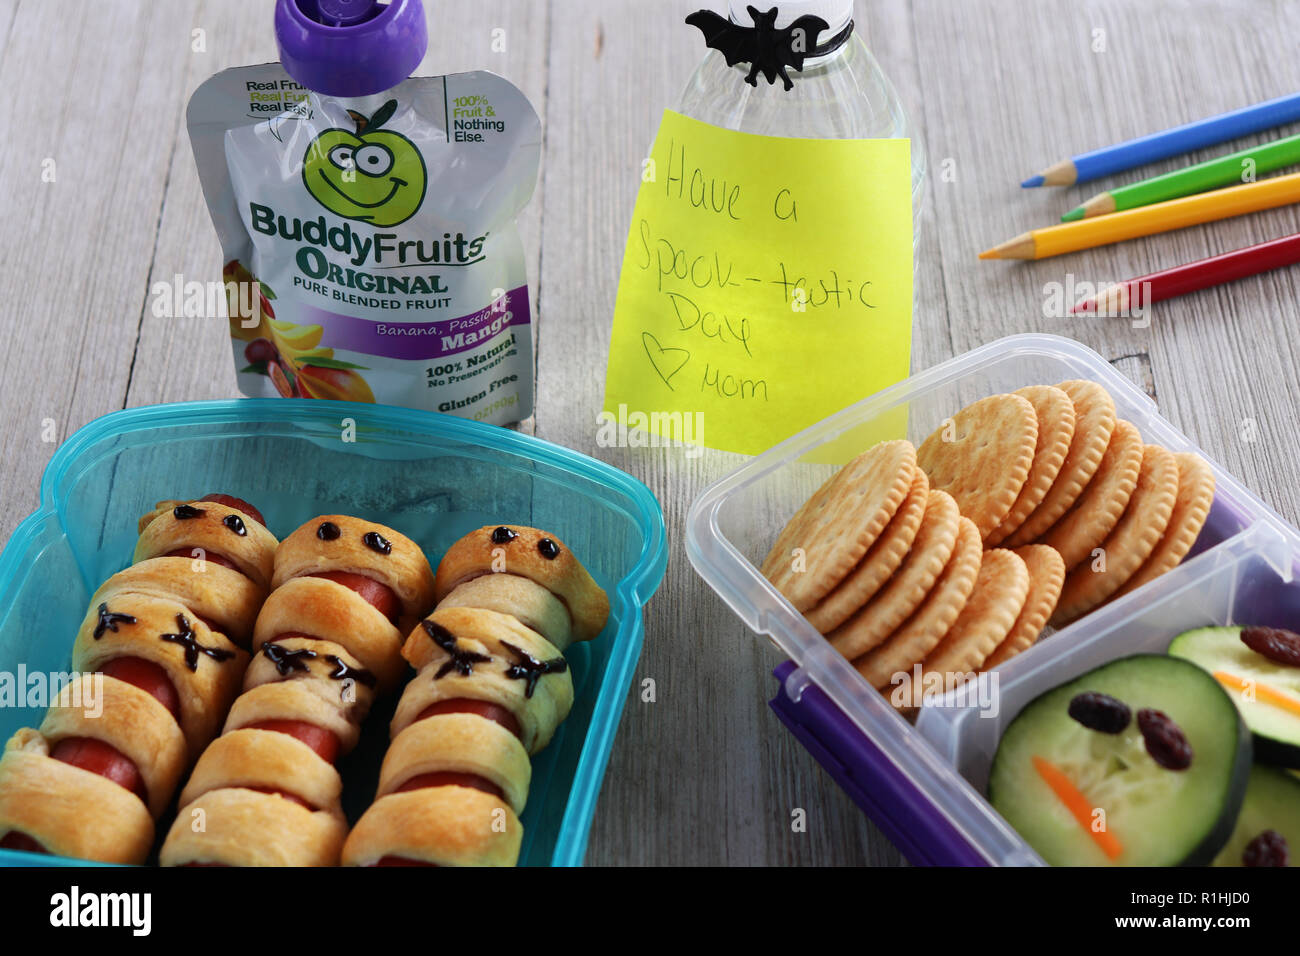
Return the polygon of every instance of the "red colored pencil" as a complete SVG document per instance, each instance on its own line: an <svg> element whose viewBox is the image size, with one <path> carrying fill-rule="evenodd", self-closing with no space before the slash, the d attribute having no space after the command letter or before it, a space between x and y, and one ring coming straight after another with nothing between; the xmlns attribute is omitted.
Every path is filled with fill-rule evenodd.
<svg viewBox="0 0 1300 956"><path fill-rule="evenodd" d="M1071 313L1096 312L1105 315L1122 315L1135 308L1283 267L1300 262L1300 233L1136 278L1117 284L1078 304L1072 309Z"/></svg>

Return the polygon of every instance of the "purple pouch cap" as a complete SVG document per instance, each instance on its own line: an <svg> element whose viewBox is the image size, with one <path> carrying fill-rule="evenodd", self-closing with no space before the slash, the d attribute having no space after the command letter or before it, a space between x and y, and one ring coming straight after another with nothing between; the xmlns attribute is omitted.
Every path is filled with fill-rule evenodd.
<svg viewBox="0 0 1300 956"><path fill-rule="evenodd" d="M324 95L346 97L370 96L393 88L410 76L424 57L428 40L426 23L421 0L392 0L387 4L370 0L277 0L274 17L276 38L282 65L295 82Z"/></svg>

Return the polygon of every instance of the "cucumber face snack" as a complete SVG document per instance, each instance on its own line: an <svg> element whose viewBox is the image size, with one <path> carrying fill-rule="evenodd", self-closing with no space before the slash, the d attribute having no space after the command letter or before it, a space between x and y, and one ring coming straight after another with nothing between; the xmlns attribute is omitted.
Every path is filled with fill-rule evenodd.
<svg viewBox="0 0 1300 956"><path fill-rule="evenodd" d="M1286 645L1300 642L1297 635L1270 627L1202 627L1180 634L1170 645L1168 654L1195 662L1223 684L1253 734L1256 759L1262 762L1288 767L1300 767L1300 666L1290 663Z"/></svg>
<svg viewBox="0 0 1300 956"><path fill-rule="evenodd" d="M1045 693L1028 704L1005 731L991 767L988 794L992 805L1048 863L1055 865L1108 865L1131 866L1197 865L1209 863L1229 838L1244 798L1251 762L1251 738L1228 693L1206 671L1187 661L1162 655L1135 655L1105 665Z"/></svg>
<svg viewBox="0 0 1300 956"><path fill-rule="evenodd" d="M1252 768L1244 802L1233 833L1214 861L1214 866L1274 866L1293 865L1295 852L1300 848L1300 780L1287 771L1258 765Z"/></svg>

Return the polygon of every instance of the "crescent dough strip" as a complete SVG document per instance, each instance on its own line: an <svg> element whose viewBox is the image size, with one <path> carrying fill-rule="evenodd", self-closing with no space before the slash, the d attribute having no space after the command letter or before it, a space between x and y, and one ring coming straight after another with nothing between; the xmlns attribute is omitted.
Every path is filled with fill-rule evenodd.
<svg viewBox="0 0 1300 956"><path fill-rule="evenodd" d="M145 861L154 840L154 823L147 808L135 795L107 778L48 756L51 747L38 730L23 727L7 743L0 764L0 837L15 830L38 841L48 852L60 856L122 864L139 864Z"/></svg>
<svg viewBox="0 0 1300 956"><path fill-rule="evenodd" d="M410 725L392 741L382 765L377 795L381 797L396 790L414 777L427 773L450 772L471 774L482 778L498 787L515 814L522 813L527 799L532 770L528 754L514 734L495 722L472 713L448 713L430 716Z"/></svg>
<svg viewBox="0 0 1300 956"><path fill-rule="evenodd" d="M160 853L161 866L174 866L192 863L217 863L235 866L336 866L347 829L346 821L340 813L323 810L311 811L279 795L238 788L226 788L207 792L181 809Z"/></svg>
<svg viewBox="0 0 1300 956"><path fill-rule="evenodd" d="M156 818L167 808L188 761L185 737L170 712L150 694L130 684L106 675L85 674L61 690L40 726L40 732L52 748L66 738L92 738L111 745L134 763L145 784L150 813ZM91 701L96 702L92 712L85 704Z"/></svg>
<svg viewBox="0 0 1300 956"><path fill-rule="evenodd" d="M300 637L290 637L262 644L245 671L243 686L246 692L266 684L296 682L336 709L355 724L360 725L368 714L376 694L377 678L344 648L334 642Z"/></svg>
<svg viewBox="0 0 1300 956"><path fill-rule="evenodd" d="M521 526L485 526L461 538L450 547L440 562L437 572L435 598L440 602L461 584L486 574L503 572L527 578L548 589L565 604L572 617L573 639L579 641L591 640L600 634L608 618L609 598L573 554L558 537L538 529Z"/></svg>
<svg viewBox="0 0 1300 956"><path fill-rule="evenodd" d="M558 650L510 616L487 610L455 608L437 611L411 633L403 649L404 656L420 671L406 686L389 729L395 738L430 704L444 700L471 699L497 704L514 714L520 725L522 745L532 755L548 745L558 725L567 717L573 701L572 679L567 667L539 674L531 682L526 672L510 676L513 668L521 662L520 652L536 663L564 661ZM425 624L431 625L440 640L454 639L455 658L431 636Z"/></svg>
<svg viewBox="0 0 1300 956"><path fill-rule="evenodd" d="M418 544L396 531L383 525L344 515L322 515L303 524L282 542L275 556L273 587L279 588L291 579L323 572L337 571L359 574L384 584L394 592L401 603L403 620L413 622L432 607L434 586L433 571ZM328 523L338 530L338 537L321 536L321 526ZM386 554L381 550L385 541L389 549Z"/></svg>
<svg viewBox="0 0 1300 956"><path fill-rule="evenodd" d="M405 670L400 654L403 634L368 602L349 588L328 579L303 577L289 580L275 589L266 600L255 624L252 648L256 652L267 642L282 634L297 633L340 645L365 668L376 675L381 693L391 689L397 684Z"/></svg>
<svg viewBox="0 0 1300 956"><path fill-rule="evenodd" d="M166 672L178 694L181 714L180 721L192 760L214 736L238 690L248 654L190 614L189 609L174 601L133 594L107 609L115 614L130 616L134 621L118 621L113 628L100 628L98 608L92 608L79 629L72 653L72 663L75 670L95 672L117 657L135 657L155 663Z"/></svg>
<svg viewBox="0 0 1300 956"><path fill-rule="evenodd" d="M139 594L178 601L241 647L249 646L257 615L267 594L265 589L243 574L212 562L202 562L180 557L161 557L144 560L117 573L102 584L91 599L92 608L103 602L114 604L118 595Z"/></svg>
<svg viewBox="0 0 1300 956"><path fill-rule="evenodd" d="M186 806L209 791L230 788L268 788L293 794L316 808L337 811L342 785L338 772L305 743L287 734L272 730L238 729L222 735L211 743L200 758L179 798L180 806Z"/></svg>
<svg viewBox="0 0 1300 956"><path fill-rule="evenodd" d="M160 502L154 517L143 526L134 553L133 564L165 555L172 551L199 549L228 558L239 570L264 589L269 587L277 545L275 537L264 527L238 510L216 502Z"/></svg>
<svg viewBox="0 0 1300 956"><path fill-rule="evenodd" d="M349 866L373 866L386 856L398 856L442 866L513 866L517 861L522 840L522 828L517 816L500 798L475 789L456 786L442 786L381 796L364 814L353 829L343 848L342 863Z"/></svg>
<svg viewBox="0 0 1300 956"><path fill-rule="evenodd" d="M562 652L573 642L572 622L567 607L546 588L525 577L507 573L481 575L457 586L437 605L440 610L461 607L486 609L513 616L526 627L538 633Z"/></svg>
<svg viewBox="0 0 1300 956"><path fill-rule="evenodd" d="M300 720L332 732L338 738L340 756L350 753L359 742L360 730L358 723L350 719L344 711L318 694L304 681L285 681L260 685L245 692L236 699L230 710L223 729L224 734L268 720Z"/></svg>

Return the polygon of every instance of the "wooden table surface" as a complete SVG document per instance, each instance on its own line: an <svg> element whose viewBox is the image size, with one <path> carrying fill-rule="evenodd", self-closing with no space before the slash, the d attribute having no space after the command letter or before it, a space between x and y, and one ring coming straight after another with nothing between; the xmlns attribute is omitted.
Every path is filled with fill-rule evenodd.
<svg viewBox="0 0 1300 956"><path fill-rule="evenodd" d="M1053 217L1108 184L1022 192L1019 180L1062 156L1300 89L1300 5L1279 0L871 0L859 3L857 22L921 129L932 168L917 267L913 368L922 369L1007 334L1037 330L1071 336L1100 352L1155 395L1164 414L1292 522L1300 522L1298 272L1283 271L1160 305L1146 330L1123 322L1047 315L1052 282L1105 283L1300 230L1296 210L1286 209L1033 264L976 261L978 251ZM430 50L422 74L489 68L521 85L544 119L545 147L541 182L523 222L538 312L536 416L523 428L627 469L647 483L664 504L671 549L666 579L647 610L645 648L635 678L656 680L656 703L629 694L592 830L589 864L892 864L900 856L778 723L767 707L778 657L768 641L747 631L691 570L683 552L682 523L693 496L739 460L717 452L690 459L671 449L632 451L597 447L596 427L621 255L644 156L664 107L673 105L703 51L699 35L680 22L699 0L425 0L432 13ZM225 67L275 59L269 0L0 0L0 297L5 348L0 356L0 540L36 507L39 476L60 440L99 415L128 406L236 396L224 318L157 318L150 307L152 283L219 277L220 251L199 191L183 117L186 100L199 81ZM790 832L794 808L807 810L807 832Z"/></svg>

